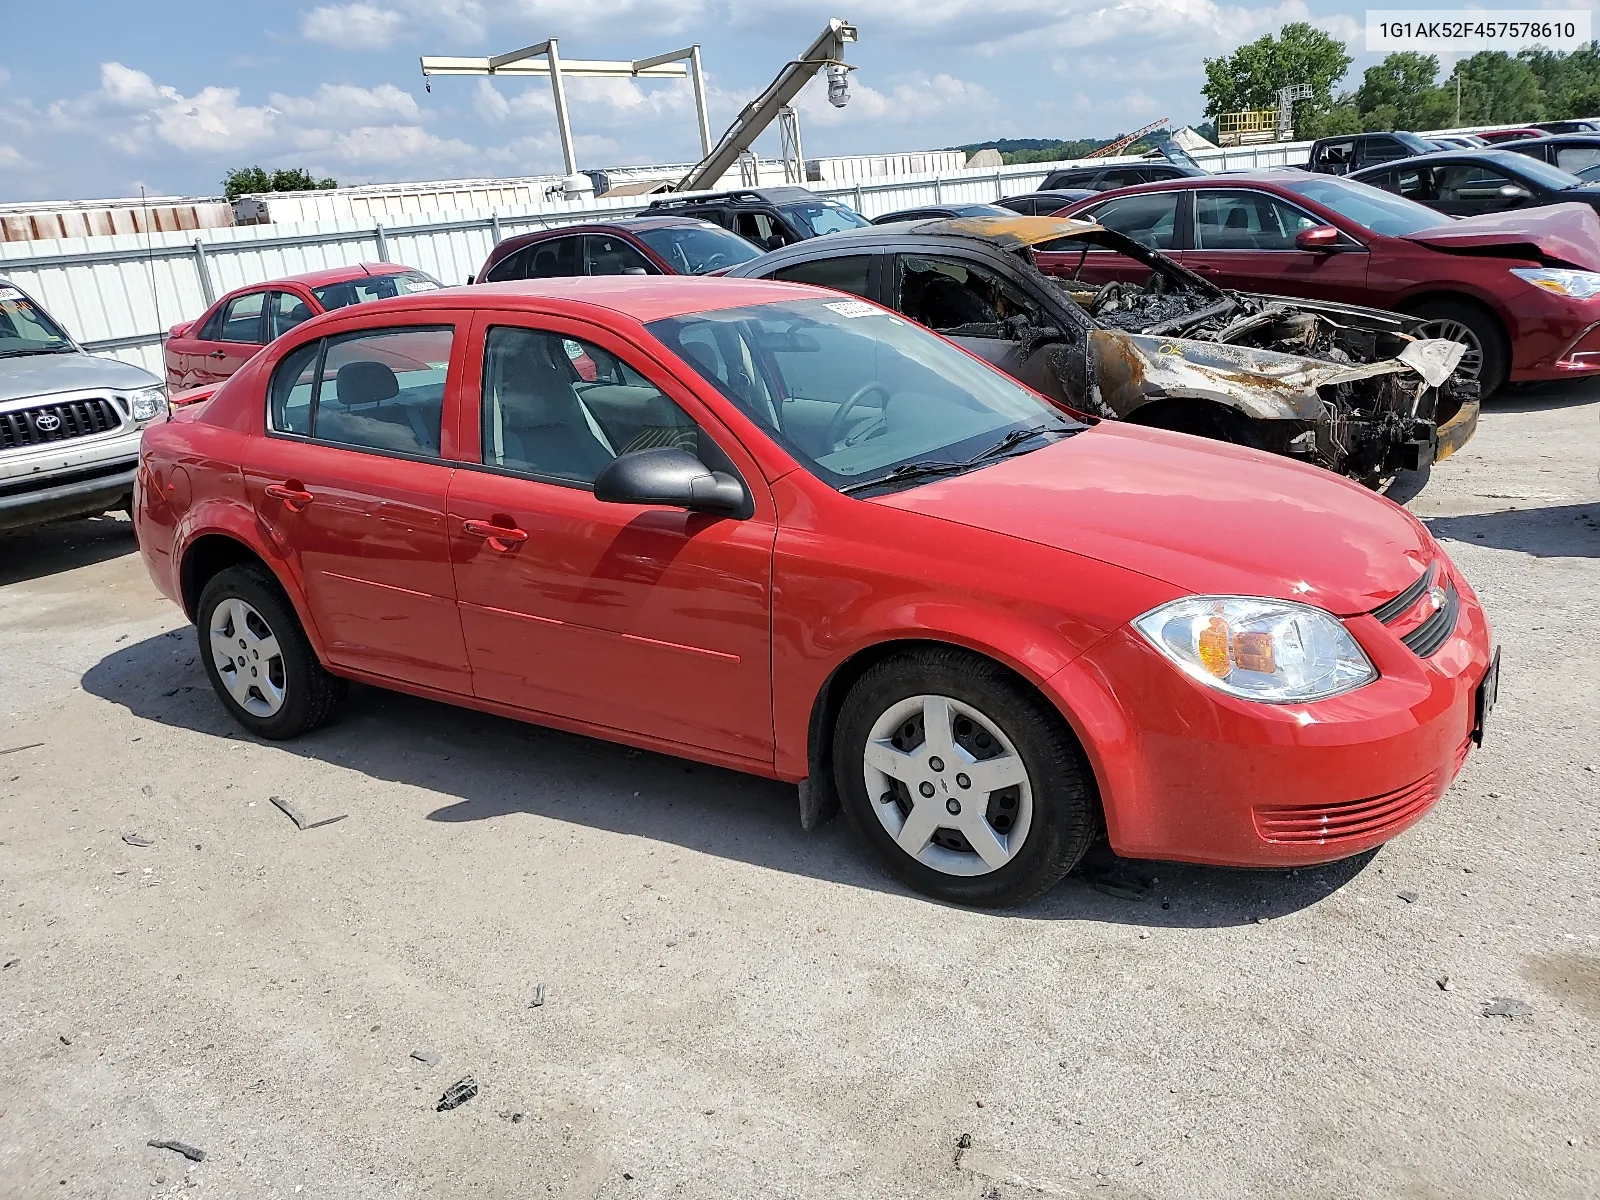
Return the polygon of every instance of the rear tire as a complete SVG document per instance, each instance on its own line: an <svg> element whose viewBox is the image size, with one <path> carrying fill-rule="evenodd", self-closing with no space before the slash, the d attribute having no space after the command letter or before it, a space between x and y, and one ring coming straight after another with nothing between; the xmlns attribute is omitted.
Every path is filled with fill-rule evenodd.
<svg viewBox="0 0 1600 1200"><path fill-rule="evenodd" d="M231 716L248 731L267 740L288 740L330 721L346 695L347 681L330 674L321 666L289 601L275 578L261 565L233 565L215 575L203 588L195 614L201 655L209 680Z"/></svg>
<svg viewBox="0 0 1600 1200"><path fill-rule="evenodd" d="M1426 336L1458 341L1468 346L1458 370L1478 381L1480 399L1487 399L1506 383L1509 354L1505 335L1497 319L1486 311L1469 302L1438 298L1420 303L1405 311L1424 322L1423 332Z"/></svg>
<svg viewBox="0 0 1600 1200"><path fill-rule="evenodd" d="M1099 831L1098 806L1081 761L1078 744L1059 714L999 664L956 648L924 648L894 656L869 669L848 693L835 726L833 770L847 820L895 876L915 890L944 901L987 907L1013 906L1044 892L1073 869Z"/></svg>

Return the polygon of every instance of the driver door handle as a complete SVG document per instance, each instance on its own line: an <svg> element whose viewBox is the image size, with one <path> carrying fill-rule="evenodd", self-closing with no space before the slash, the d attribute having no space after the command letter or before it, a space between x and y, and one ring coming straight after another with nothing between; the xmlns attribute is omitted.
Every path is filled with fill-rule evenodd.
<svg viewBox="0 0 1600 1200"><path fill-rule="evenodd" d="M210 353L206 356L215 359L227 358L227 352L221 350L217 350Z"/></svg>
<svg viewBox="0 0 1600 1200"><path fill-rule="evenodd" d="M527 532L517 527L503 526L488 521L464 520L463 529L467 534L486 539L491 548L500 551L508 551L515 545L525 542L528 538Z"/></svg>

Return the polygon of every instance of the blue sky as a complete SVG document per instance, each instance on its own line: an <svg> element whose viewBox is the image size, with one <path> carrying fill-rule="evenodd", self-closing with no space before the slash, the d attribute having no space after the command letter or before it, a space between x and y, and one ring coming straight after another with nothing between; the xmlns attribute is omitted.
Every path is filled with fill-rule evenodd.
<svg viewBox="0 0 1600 1200"><path fill-rule="evenodd" d="M0 46L0 200L158 194L215 195L225 169L233 165L302 166L345 183L548 173L561 169L547 82L439 79L426 94L417 61L419 54L490 55L557 35L565 57L638 58L700 41L710 86L713 133L835 14L859 26L850 106L833 111L815 87L801 98L803 132L808 156L924 149L994 137L1105 136L1162 117L1191 123L1201 116L1202 61L1293 20L1311 19L1355 45L1360 10L1298 0L1258 4L1191 0L866 0L823 6L786 0L365 0L257 5L80 0L67 6L9 5ZM581 167L691 160L699 156L688 83L609 80L570 83L570 105ZM1356 72L1372 58L1357 53Z"/></svg>

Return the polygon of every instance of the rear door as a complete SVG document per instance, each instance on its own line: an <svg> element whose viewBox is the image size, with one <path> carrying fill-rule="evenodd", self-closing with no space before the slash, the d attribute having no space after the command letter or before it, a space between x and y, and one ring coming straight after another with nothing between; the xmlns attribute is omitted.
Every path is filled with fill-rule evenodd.
<svg viewBox="0 0 1600 1200"><path fill-rule="evenodd" d="M1368 256L1363 246L1346 236L1339 252L1323 253L1301 250L1294 245L1298 231L1323 224L1318 218L1283 199L1264 192L1242 189L1204 189L1195 192L1191 248L1180 254L1184 265L1224 287L1246 291L1364 303Z"/></svg>
<svg viewBox="0 0 1600 1200"><path fill-rule="evenodd" d="M270 382L266 437L254 439L244 471L246 492L268 534L299 575L313 620L332 664L446 692L471 695L470 681L445 532L445 504L454 453L448 382L460 371L457 327L432 315L401 314L386 326L333 336L299 347L280 362Z"/></svg>
<svg viewBox="0 0 1600 1200"><path fill-rule="evenodd" d="M769 273L768 278L830 288L870 299L880 300L881 292L874 281L875 268L887 257L881 253L868 254L845 254L813 259L777 268Z"/></svg>
<svg viewBox="0 0 1600 1200"><path fill-rule="evenodd" d="M196 387L219 382L228 378L253 357L268 340L265 316L267 291L259 290L237 295L223 305L215 320L209 322L190 353L193 357L190 373L192 381L187 386Z"/></svg>

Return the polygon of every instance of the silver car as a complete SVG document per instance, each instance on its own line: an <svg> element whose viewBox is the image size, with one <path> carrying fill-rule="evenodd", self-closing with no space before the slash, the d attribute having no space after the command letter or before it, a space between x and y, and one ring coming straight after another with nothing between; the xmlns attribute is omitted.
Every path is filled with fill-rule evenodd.
<svg viewBox="0 0 1600 1200"><path fill-rule="evenodd" d="M85 352L33 298L0 276L0 532L26 528L50 521L97 514L130 506L142 428L168 413L168 395L161 380L138 366Z"/></svg>

